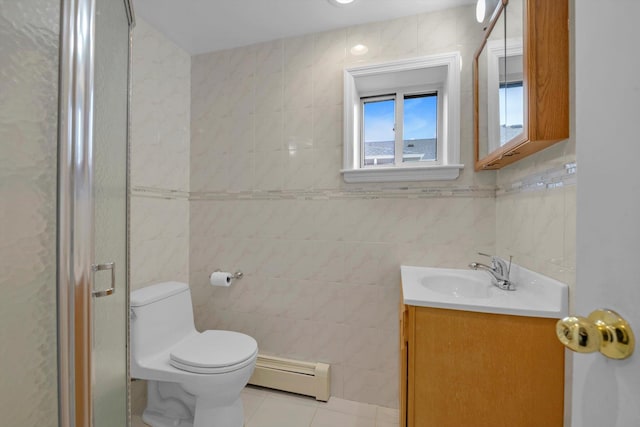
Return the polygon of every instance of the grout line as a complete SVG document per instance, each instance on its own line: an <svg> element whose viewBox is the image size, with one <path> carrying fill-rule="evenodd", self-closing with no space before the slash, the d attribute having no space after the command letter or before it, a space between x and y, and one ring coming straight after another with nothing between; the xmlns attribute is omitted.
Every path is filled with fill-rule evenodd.
<svg viewBox="0 0 640 427"><path fill-rule="evenodd" d="M309 422L308 427L310 427L312 426L315 419L318 411L318 406L314 407L314 411L313 416L312 416L310 421Z"/></svg>

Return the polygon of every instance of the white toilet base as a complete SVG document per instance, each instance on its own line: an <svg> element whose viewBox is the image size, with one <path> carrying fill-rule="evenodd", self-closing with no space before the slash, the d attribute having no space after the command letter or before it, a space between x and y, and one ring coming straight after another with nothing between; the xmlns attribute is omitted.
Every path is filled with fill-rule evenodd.
<svg viewBox="0 0 640 427"><path fill-rule="evenodd" d="M148 403L143 415L143 421L153 427L242 427L244 422L244 414L242 400L239 395L231 404L220 404L230 402L222 398L218 393L213 396L202 396L198 397L185 391L180 384L150 380L147 384L148 396Z"/></svg>

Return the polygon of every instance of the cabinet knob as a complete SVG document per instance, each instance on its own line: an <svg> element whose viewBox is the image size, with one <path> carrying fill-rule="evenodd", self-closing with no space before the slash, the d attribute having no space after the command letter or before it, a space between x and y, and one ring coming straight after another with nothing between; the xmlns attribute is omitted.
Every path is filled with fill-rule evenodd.
<svg viewBox="0 0 640 427"><path fill-rule="evenodd" d="M559 320L556 325L556 334L561 343L573 351L580 353L588 353L599 351L607 357L614 359L626 359L633 354L635 340L631 327L628 322L617 313L611 310L599 309L591 313L588 317L572 316Z"/></svg>

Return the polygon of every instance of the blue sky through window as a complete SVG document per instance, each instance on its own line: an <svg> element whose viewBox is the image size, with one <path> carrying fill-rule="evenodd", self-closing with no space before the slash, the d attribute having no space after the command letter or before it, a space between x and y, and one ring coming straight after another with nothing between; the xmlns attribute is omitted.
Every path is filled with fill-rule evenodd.
<svg viewBox="0 0 640 427"><path fill-rule="evenodd" d="M437 96L421 96L419 97L412 97L404 99L404 115L403 140L435 139L437 135Z"/></svg>
<svg viewBox="0 0 640 427"><path fill-rule="evenodd" d="M421 96L423 97L408 98L404 100L404 140L427 139L437 138L437 96ZM364 141L371 142L393 141L396 137L393 130L395 121L395 108L393 99L381 101L365 102L364 107Z"/></svg>
<svg viewBox="0 0 640 427"><path fill-rule="evenodd" d="M364 142L383 142L395 140L394 126L395 122L395 103L393 99L388 100L367 102L364 103Z"/></svg>

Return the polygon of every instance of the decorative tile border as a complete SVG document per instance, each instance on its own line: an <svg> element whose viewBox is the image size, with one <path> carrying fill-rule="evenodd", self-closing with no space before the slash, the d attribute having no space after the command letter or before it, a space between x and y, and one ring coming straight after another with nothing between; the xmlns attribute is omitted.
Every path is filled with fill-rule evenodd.
<svg viewBox="0 0 640 427"><path fill-rule="evenodd" d="M400 199L411 198L474 197L491 198L495 197L495 187L431 187L429 188L402 188L367 190L363 189L353 190L342 190L338 189L324 190L293 190L271 191L217 192L194 192L190 194L189 200L195 201L218 200L325 200L348 199L372 199L391 198Z"/></svg>
<svg viewBox="0 0 640 427"><path fill-rule="evenodd" d="M498 187L496 193L496 197L509 194L523 192L538 191L568 186L576 185L577 181L576 173L577 171L577 164L574 162L564 164L562 167L557 167L523 177L517 181L504 185Z"/></svg>
<svg viewBox="0 0 640 427"><path fill-rule="evenodd" d="M134 197L155 198L173 200L205 201L210 200L325 200L348 199L373 199L436 198L444 198L448 197L463 198L492 198L514 193L545 190L567 186L576 185L576 175L577 167L576 162L571 162L559 167L529 175L509 184L504 184L499 187L478 186L416 187L404 187L369 189L364 188L344 189L251 191L230 192L226 191L200 192L191 192L180 190L134 186L130 194Z"/></svg>
<svg viewBox="0 0 640 427"><path fill-rule="evenodd" d="M189 200L189 192L181 190L165 189L149 187L144 187L134 186L131 190L131 196L134 197L155 198L173 200Z"/></svg>

